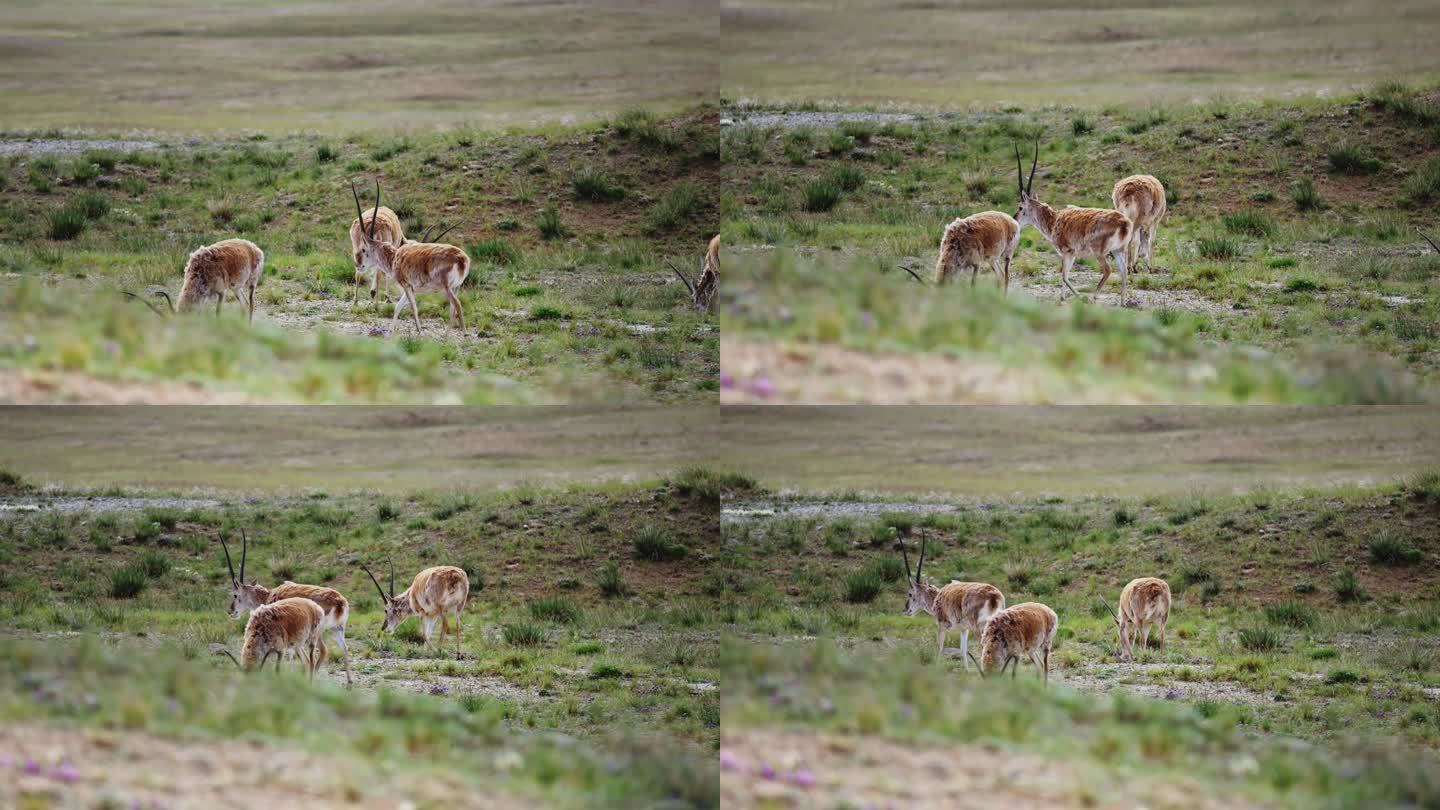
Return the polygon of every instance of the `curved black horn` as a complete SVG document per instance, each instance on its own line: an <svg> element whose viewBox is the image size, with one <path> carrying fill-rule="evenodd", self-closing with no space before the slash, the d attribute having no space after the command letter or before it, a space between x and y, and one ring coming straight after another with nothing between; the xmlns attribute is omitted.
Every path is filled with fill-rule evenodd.
<svg viewBox="0 0 1440 810"><path fill-rule="evenodd" d="M126 291L122 291L122 295L124 295L140 302L146 306L159 317L164 317L165 313L152 303L131 292Z"/></svg>
<svg viewBox="0 0 1440 810"><path fill-rule="evenodd" d="M1100 600L1110 613L1117 623L1120 621L1118 614L1108 603L1103 597L1099 597Z"/></svg>
<svg viewBox="0 0 1440 810"><path fill-rule="evenodd" d="M393 566L393 559L389 560L390 578L390 596L393 600L395 593L394 571Z"/></svg>
<svg viewBox="0 0 1440 810"><path fill-rule="evenodd" d="M666 260L666 264L682 282L687 288L693 297L695 291L692 282L668 260Z"/></svg>
<svg viewBox="0 0 1440 810"><path fill-rule="evenodd" d="M927 542L922 534L922 544L919 559L917 563L916 574L915 579L918 584L921 580L921 572L923 567Z"/></svg>
<svg viewBox="0 0 1440 810"><path fill-rule="evenodd" d="M967 653L967 654L970 659L975 665L983 680L986 676L984 670L979 661L975 657L973 653Z"/></svg>
<svg viewBox="0 0 1440 810"><path fill-rule="evenodd" d="M178 311L174 302L168 292L162 289L156 289L153 294L157 296L162 297L166 300L172 314L174 314Z"/></svg>
<svg viewBox="0 0 1440 810"><path fill-rule="evenodd" d="M902 558L904 561L907 579L911 578L911 568L908 559L908 554L906 550L906 546L903 538L899 538L899 542L902 553Z"/></svg>
<svg viewBox="0 0 1440 810"><path fill-rule="evenodd" d="M456 227L457 227L459 223L457 223L447 227L443 230L436 234L434 238L437 242L441 238Z"/></svg>
<svg viewBox="0 0 1440 810"><path fill-rule="evenodd" d="M429 238L430 232L434 225L426 228L420 240L417 240L423 243L429 243Z"/></svg>
<svg viewBox="0 0 1440 810"><path fill-rule="evenodd" d="M240 582L238 581L231 557L228 551L228 546L225 541L222 533L219 538L224 551L227 564L233 584Z"/></svg>
<svg viewBox="0 0 1440 810"><path fill-rule="evenodd" d="M1440 253L1440 245L1439 245L1429 237L1422 232L1418 232L1427 243L1429 243L1433 249L1435 249L1437 253Z"/></svg>
<svg viewBox="0 0 1440 810"><path fill-rule="evenodd" d="M242 534L242 560L240 568L240 582L244 581L246 565L246 561L248 557L248 538L243 527L240 530Z"/></svg>
<svg viewBox="0 0 1440 810"><path fill-rule="evenodd" d="M924 279L917 274L910 268L904 265L897 265L898 269L903 270L908 273L919 283L923 286L925 283Z"/></svg>
<svg viewBox="0 0 1440 810"><path fill-rule="evenodd" d="M378 209L380 206L380 184L377 177L376 184L376 198L369 231L369 236L373 241L376 224L378 219Z"/></svg>
<svg viewBox="0 0 1440 810"><path fill-rule="evenodd" d="M1017 162L1017 190L1023 193L1025 192L1023 165L1021 157L1018 148L1018 144L1012 144Z"/></svg>
<svg viewBox="0 0 1440 810"><path fill-rule="evenodd" d="M1035 140L1034 155L1032 162L1032 167L1026 183L1025 191L1027 195L1031 194L1031 190L1033 187L1033 178L1038 164L1039 142L1038 134Z"/></svg>
<svg viewBox="0 0 1440 810"><path fill-rule="evenodd" d="M362 560L359 564L371 579L381 596L383 601L389 601L383 588L368 567Z"/></svg>
<svg viewBox="0 0 1440 810"><path fill-rule="evenodd" d="M215 654L218 655L222 654L230 658L234 662L237 667L243 669L239 661L227 650L221 649L222 650L217 650Z"/></svg>
<svg viewBox="0 0 1440 810"><path fill-rule="evenodd" d="M352 190L352 194L357 208L357 220L359 221L363 234L365 231L365 223L363 216L362 206L358 197L358 193L352 180L350 184Z"/></svg>

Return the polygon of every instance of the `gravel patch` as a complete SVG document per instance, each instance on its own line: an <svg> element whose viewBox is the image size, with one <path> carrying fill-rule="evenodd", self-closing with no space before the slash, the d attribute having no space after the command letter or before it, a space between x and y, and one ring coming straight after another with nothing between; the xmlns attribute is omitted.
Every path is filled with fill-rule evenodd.
<svg viewBox="0 0 1440 810"><path fill-rule="evenodd" d="M728 120L732 126L751 126L763 128L776 127L791 129L811 127L818 128L833 128L844 123L857 122L876 124L899 123L910 123L919 120L920 116L908 113L846 112L798 112L731 112L722 118L722 127Z"/></svg>
<svg viewBox="0 0 1440 810"><path fill-rule="evenodd" d="M152 141L130 140L88 140L66 139L27 139L23 140L0 140L0 156L18 154L53 154L72 155L95 149L105 149L121 151L149 150L162 147L161 143Z"/></svg>
<svg viewBox="0 0 1440 810"><path fill-rule="evenodd" d="M30 498L12 498L0 499L0 516L7 513L22 514L39 511L68 513L81 512L124 512L139 511L153 507L183 509L196 509L220 506L221 501L214 499L172 498L160 497L146 498L93 496L88 497Z"/></svg>
<svg viewBox="0 0 1440 810"><path fill-rule="evenodd" d="M897 512L926 515L940 513L958 513L965 510L977 508L976 504L970 503L964 505L911 502L826 501L822 502L773 503L769 502L749 502L723 507L721 511L722 522L738 522L754 519L765 519L778 517L825 518L873 516L888 512Z"/></svg>

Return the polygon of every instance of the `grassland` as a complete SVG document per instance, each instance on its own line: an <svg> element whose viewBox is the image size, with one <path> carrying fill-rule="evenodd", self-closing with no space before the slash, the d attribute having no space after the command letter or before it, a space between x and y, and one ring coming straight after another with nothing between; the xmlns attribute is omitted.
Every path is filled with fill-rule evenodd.
<svg viewBox="0 0 1440 810"><path fill-rule="evenodd" d="M1259 486L1239 494L1167 494L1162 472L1113 494L1076 496L1021 494L999 502L954 492L948 501L839 503L798 491L779 501L738 489L725 504L737 512L722 524L722 565L732 636L723 645L722 794L728 801L790 800L826 807L844 798L905 803L923 798L976 796L1055 807L1415 807L1437 802L1435 755L1440 746L1440 667L1434 633L1440 613L1440 476L1432 469L1389 484L1319 488ZM1042 693L1031 667L1001 682L962 674L958 648L936 657L933 619L903 617L904 571L895 543L900 534L929 548L925 570L929 577L993 582L1011 602L1042 601L1061 615L1049 691ZM1163 575L1177 592L1166 644L1122 662L1108 609L1123 583L1139 575ZM1052 476L1079 475L1057 463ZM764 485L764 463L749 466Z"/></svg>
<svg viewBox="0 0 1440 810"><path fill-rule="evenodd" d="M719 724L718 629L710 603L706 564L718 553L717 503L721 478L691 468L657 479L583 486L342 494L248 497L221 492L205 505L179 503L149 489L31 488L22 475L5 475L5 500L40 503L41 510L0 516L5 668L0 674L0 720L34 740L62 737L53 748L17 742L19 752L42 759L44 795L29 800L61 802L100 788L121 800L156 794L173 806L189 806L212 787L192 768L163 769L174 741L195 740L194 758L248 779L285 749L305 752L325 766L320 786L282 778L273 789L282 804L314 791L328 804L380 803L426 772L443 774L414 801L430 807L454 784L469 806L484 806L493 787L497 806L715 806ZM212 652L218 644L237 650L242 626L224 613L229 596L219 537L237 538L242 527L251 539L247 577L270 583L288 579L336 586L352 601L348 639L357 688L345 693L340 659L312 686L296 675L241 677ZM402 580L427 564L460 564L472 578L462 655L423 647L413 619L391 636L378 635L379 598L356 562L388 560ZM142 784L121 771L98 749L135 751L154 775ZM82 775L74 779L51 779L66 754ZM227 745L249 740L252 753L228 765ZM119 735L107 747L82 731L106 728ZM104 495L92 508L59 507L90 495ZM391 783L375 774L420 772Z"/></svg>
<svg viewBox="0 0 1440 810"><path fill-rule="evenodd" d="M712 316L696 315L665 261L693 267L715 226L718 148L714 109L701 107L665 118L634 108L608 122L514 133L464 128L441 135L264 136L227 140L137 142L122 150L102 140L59 140L34 131L0 159L0 272L0 389L8 401L160 401L570 402L580 400L691 400L715 396L719 336ZM348 181L367 186L379 179L410 235L443 221L459 226L445 238L467 249L473 268L460 294L468 329L448 326L440 296L421 296L422 335L390 319L395 290L353 306L353 263L346 229L354 216ZM209 317L165 321L117 293L165 286L175 293L189 249L235 235L253 240L268 254L253 329L245 327L233 302L217 323Z"/></svg>
<svg viewBox="0 0 1440 810"><path fill-rule="evenodd" d="M1397 75L1434 79L1440 74L1432 45L1440 31L1440 14L1429 3L1389 0L1360 6L1332 0L1306 4L1289 0L1245 4L1198 0L1149 7L1098 2L1056 4L1048 0L1014 0L965 3L963 7L933 2L850 0L822 5L802 0L725 0L720 23L734 41L728 43L720 84L724 98L765 102L948 108L973 104L1086 104L1208 101L1214 97L1247 98L1320 97L1341 95L1373 81Z"/></svg>
<svg viewBox="0 0 1440 810"><path fill-rule="evenodd" d="M0 123L7 126L198 132L401 132L471 125L498 127L570 122L612 114L635 105L676 109L716 96L719 74L713 5L694 1L654 6L629 2L527 4L426 0L399 8L379 2L294 4L269 1L224 8L189 1L158 6L126 0L100 5L68 1L8 9L5 51L0 60Z"/></svg>
<svg viewBox="0 0 1440 810"><path fill-rule="evenodd" d="M1431 92L1388 83L1355 97L1291 102L1220 101L1174 106L1138 103L1101 108L1039 106L942 113L815 112L802 109L732 106L722 144L722 230L732 255L723 313L726 401L1374 402L1428 400L1440 362L1436 281L1440 260L1416 231L1434 231L1440 112ZM1058 308L1058 259L1034 230L1024 231L1012 271L1011 295L1002 301L989 274L973 292L965 282L939 291L915 284L896 264L928 276L945 222L981 209L1015 210L1013 147L1043 136L1036 193L1052 205L1108 206L1114 180L1137 171L1159 176L1170 193L1170 213L1159 231L1155 273L1131 274L1140 312L1119 309L1117 289ZM1090 294L1099 274L1085 271L1079 289Z"/></svg>

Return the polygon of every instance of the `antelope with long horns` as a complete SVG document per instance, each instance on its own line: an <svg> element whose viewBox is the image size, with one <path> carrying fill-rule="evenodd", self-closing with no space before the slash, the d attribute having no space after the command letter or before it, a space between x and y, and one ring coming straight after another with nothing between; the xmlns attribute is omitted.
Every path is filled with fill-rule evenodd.
<svg viewBox="0 0 1440 810"><path fill-rule="evenodd" d="M1118 267L1122 283L1121 306L1126 304L1128 266L1125 255L1134 226L1126 215L1117 210L1072 207L1056 210L1032 195L1033 179L1038 162L1039 144L1038 138L1035 143L1035 153L1028 181L1024 175L1018 147L1016 151L1020 206L1015 218L1021 228L1032 224L1061 256L1062 283L1072 294L1079 295L1068 280L1068 274L1078 258L1092 256L1099 260L1103 273L1095 291L1097 295L1111 274L1111 261Z"/></svg>
<svg viewBox="0 0 1440 810"><path fill-rule="evenodd" d="M362 245L367 228L373 231L380 240L399 247L405 240L403 225L400 219L392 209L384 206L378 206L364 211L350 224L349 233L355 266L354 287L352 298L352 306L358 302L358 294L362 281L366 275L370 276L370 297L373 302L377 295L381 273L376 270L367 268L362 250Z"/></svg>
<svg viewBox="0 0 1440 810"><path fill-rule="evenodd" d="M1131 220L1133 227L1131 239L1127 248L1127 261L1132 269L1138 269L1138 262L1143 257L1147 271L1153 271L1152 256L1153 240L1158 226L1167 213L1167 202L1166 191L1158 179L1150 175L1133 175L1117 181L1112 192L1112 201L1114 208L1124 214Z"/></svg>
<svg viewBox="0 0 1440 810"><path fill-rule="evenodd" d="M214 296L218 317L225 292L231 292L238 303L246 307L248 320L253 323L255 290L263 273L264 253L257 245L245 239L228 239L198 249L191 253L187 261L177 304L164 289L154 289L153 294L165 298L171 314L187 311ZM159 315L165 313L133 293L124 294L143 302Z"/></svg>
<svg viewBox="0 0 1440 810"><path fill-rule="evenodd" d="M308 599L319 605L323 612L322 633L328 631L341 649L345 667L347 688L352 684L345 633L349 615L349 602L341 593L331 588L287 581L270 590L254 581L247 584L244 580L248 551L248 536L242 527L242 562L237 576L224 536L220 538L231 577L232 595L229 611L232 618L238 619L264 605L295 597ZM322 638L318 643L323 652L324 643Z"/></svg>
<svg viewBox="0 0 1440 810"><path fill-rule="evenodd" d="M441 630L437 645L442 645L452 616L455 623L454 631L457 658L461 657L461 618L468 600L469 578L463 569L453 566L438 566L424 569L415 576L409 588L396 596L393 563L390 570L389 595L368 568L361 562L362 567L375 585L383 601L385 616L381 630L388 633L411 615L420 615L425 645L429 647L436 620L441 621Z"/></svg>
<svg viewBox="0 0 1440 810"><path fill-rule="evenodd" d="M973 288L982 263L988 265L1007 296L1011 262L1019 240L1020 226L1015 219L1002 212L987 211L954 220L945 229L934 274L934 282L938 285L944 284L951 276L970 268Z"/></svg>
<svg viewBox="0 0 1440 810"><path fill-rule="evenodd" d="M320 605L306 598L292 597L260 606L252 611L246 625L241 655L239 661L227 650L220 650L243 670L262 670L272 653L276 656L275 672L279 671L280 663L286 652L293 651L304 655L309 676L313 680L315 671L325 658L324 646L321 640L324 612Z"/></svg>
<svg viewBox="0 0 1440 810"><path fill-rule="evenodd" d="M1007 665L1013 664L1011 678L1015 677L1022 656L1027 657L1043 674L1044 683L1048 686L1049 656L1058 627L1058 617L1052 609L1040 603L1027 602L1004 609L992 615L982 635L982 655L980 660L975 662L983 677L998 667L1002 676Z"/></svg>
<svg viewBox="0 0 1440 810"><path fill-rule="evenodd" d="M464 312L456 293L469 275L470 258L461 248L448 244L406 240L398 246L376 237L376 220L372 218L369 229L360 231L361 265L384 273L401 288L402 295L395 308L393 317L397 322L404 304L409 303L418 335L421 330L416 296L417 292L443 292L449 300L451 325L458 319L461 331L465 331ZM360 201L352 183L352 190L357 210L357 217L363 219ZM380 207L380 187L377 180L375 209ZM454 226L437 235L437 239ZM428 239L428 231L422 239Z"/></svg>
<svg viewBox="0 0 1440 810"><path fill-rule="evenodd" d="M696 282L692 283L690 279L672 264L668 265L687 288L691 295L691 301L697 313L704 313L710 309L718 286L718 276L720 264L720 236L716 235L710 242L702 267L702 271Z"/></svg>
<svg viewBox="0 0 1440 810"><path fill-rule="evenodd" d="M1119 635L1121 655L1126 660L1132 660L1135 635L1140 635L1142 652L1148 649L1148 640L1151 627L1158 627L1158 641L1163 647L1172 600L1170 587L1165 580L1154 577L1143 577L1132 580L1123 588L1120 596L1118 612L1105 603L1115 621Z"/></svg>
<svg viewBox="0 0 1440 810"><path fill-rule="evenodd" d="M909 579L908 594L904 615L913 617L919 610L934 616L937 627L937 660L942 659L945 639L950 630L958 627L961 631L961 655L962 671L968 671L968 637L971 632L983 633L992 616L1005 608L1005 598L999 589L986 583L953 581L940 587L924 582L921 577L926 546L922 537L922 547L913 579ZM902 537L901 549L908 579L911 570Z"/></svg>

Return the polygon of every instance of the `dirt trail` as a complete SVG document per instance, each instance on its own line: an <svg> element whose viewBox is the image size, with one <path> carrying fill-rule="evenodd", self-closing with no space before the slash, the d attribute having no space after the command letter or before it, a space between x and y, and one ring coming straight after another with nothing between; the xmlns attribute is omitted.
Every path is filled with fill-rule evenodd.
<svg viewBox="0 0 1440 810"><path fill-rule="evenodd" d="M155 149L161 147L161 143L153 141L99 139L95 140L35 138L37 139L12 139L0 140L0 156L19 154L78 154L91 150L103 150L130 151Z"/></svg>
<svg viewBox="0 0 1440 810"><path fill-rule="evenodd" d="M385 808L435 806L502 809L540 807L539 803L500 795L492 785L482 795L450 776L431 772L412 776L401 770L376 773L377 765L257 743L196 739L179 740L147 734L80 729L63 729L35 724L0 727L0 807L90 808L101 807L175 810L181 808L245 810L256 807L293 808Z"/></svg>
<svg viewBox="0 0 1440 810"><path fill-rule="evenodd" d="M1037 756L983 745L931 745L895 742L883 738L769 730L728 730L722 735L721 768L722 806L733 807L833 808L838 806L872 808L942 807L962 810L1003 807L1012 810L1055 810L1059 808L1100 808L1117 810L1134 808L1206 810L1241 810L1259 806L1174 776L1158 779L1107 779L1091 770Z"/></svg>

